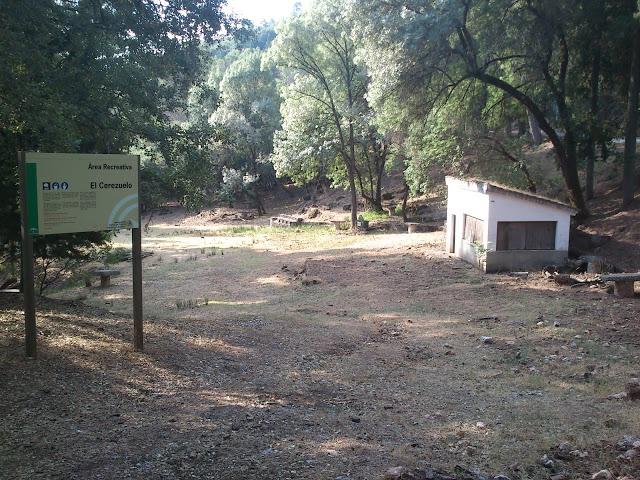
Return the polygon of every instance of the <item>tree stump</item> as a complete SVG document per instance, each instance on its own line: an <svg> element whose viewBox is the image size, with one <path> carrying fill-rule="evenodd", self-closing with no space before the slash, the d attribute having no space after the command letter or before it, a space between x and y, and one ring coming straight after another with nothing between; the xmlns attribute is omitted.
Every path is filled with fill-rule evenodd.
<svg viewBox="0 0 640 480"><path fill-rule="evenodd" d="M624 298L630 298L634 297L634 281L615 281L614 285L614 293L617 297Z"/></svg>

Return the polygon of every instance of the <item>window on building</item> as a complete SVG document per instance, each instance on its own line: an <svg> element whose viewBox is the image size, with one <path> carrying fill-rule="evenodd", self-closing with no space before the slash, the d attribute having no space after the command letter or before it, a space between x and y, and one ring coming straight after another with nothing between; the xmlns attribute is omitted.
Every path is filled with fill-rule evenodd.
<svg viewBox="0 0 640 480"><path fill-rule="evenodd" d="M556 222L498 222L497 229L497 239L496 250L555 250Z"/></svg>
<svg viewBox="0 0 640 480"><path fill-rule="evenodd" d="M483 243L484 234L483 236L484 229L484 221L469 215L464 215L464 223L463 238L470 243Z"/></svg>

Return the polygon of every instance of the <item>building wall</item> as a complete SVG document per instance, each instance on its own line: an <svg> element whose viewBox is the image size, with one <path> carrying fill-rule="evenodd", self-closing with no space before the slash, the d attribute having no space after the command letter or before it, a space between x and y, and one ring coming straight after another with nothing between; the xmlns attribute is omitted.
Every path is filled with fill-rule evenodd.
<svg viewBox="0 0 640 480"><path fill-rule="evenodd" d="M464 215L470 215L484 221L484 236L482 244L487 250L485 264L481 267L489 272L532 269L537 269L550 264L561 264L567 261L568 253L570 221L571 217L569 210L499 192L483 192L483 184L473 184L461 185L456 182L448 183L447 227L446 250L478 266L476 250L470 243L462 239L464 226ZM497 235L497 224L502 221L516 221L520 222L533 221L556 221L556 229L555 250L524 250L496 251ZM455 252L452 251L453 232L452 227L453 214L455 217Z"/></svg>
<svg viewBox="0 0 640 480"><path fill-rule="evenodd" d="M489 192L489 217L487 233L487 248L491 251L496 250L497 234L497 222L518 221L522 222L533 221L556 221L556 229L555 250L568 251L569 243L570 220L571 216L568 210L559 208L533 201L527 200L499 192Z"/></svg>
<svg viewBox="0 0 640 480"><path fill-rule="evenodd" d="M468 261L475 264L477 263L475 249L467 242L462 239L464 228L464 214L469 215L477 218L483 220L485 225L483 243L486 246L488 239L487 225L489 218L489 196L481 190L470 190L462 188L452 183L448 188L447 219L447 227L446 246L447 252L454 253ZM453 214L456 220L455 229L455 252L451 252L453 232L452 227Z"/></svg>

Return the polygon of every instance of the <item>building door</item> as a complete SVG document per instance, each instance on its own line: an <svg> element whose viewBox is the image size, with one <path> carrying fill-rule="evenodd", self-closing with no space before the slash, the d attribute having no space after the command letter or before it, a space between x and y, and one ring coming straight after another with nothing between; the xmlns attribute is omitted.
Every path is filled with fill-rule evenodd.
<svg viewBox="0 0 640 480"><path fill-rule="evenodd" d="M452 215L451 217L450 226L450 244L449 253L455 253L456 251L456 215Z"/></svg>

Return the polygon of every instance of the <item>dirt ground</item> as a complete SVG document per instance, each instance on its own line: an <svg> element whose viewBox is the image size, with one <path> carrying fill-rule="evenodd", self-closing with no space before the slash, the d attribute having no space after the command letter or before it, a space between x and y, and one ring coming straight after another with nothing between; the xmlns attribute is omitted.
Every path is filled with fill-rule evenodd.
<svg viewBox="0 0 640 480"><path fill-rule="evenodd" d="M482 274L443 252L443 233L380 233L351 235L320 226L290 230L265 228L264 220L243 222L241 227L167 217L157 219L143 239L143 250L155 253L144 260L145 352L131 350L131 264L118 264L121 274L108 289L72 287L41 301L38 309L39 359L27 361L23 354L23 321L19 298L0 297L0 478L7 479L189 479L379 479L389 467L429 463L449 471L456 465L517 479L548 479L551 474L565 473L578 480L606 467L619 476L640 472L640 460L620 461L615 445L624 435L640 435L640 402L607 398L623 390L626 380L640 375L640 298L620 300L598 288L561 288L536 274L524 279ZM565 440L582 453L546 468L538 460ZM115 241L126 247L130 238L121 233Z"/></svg>

